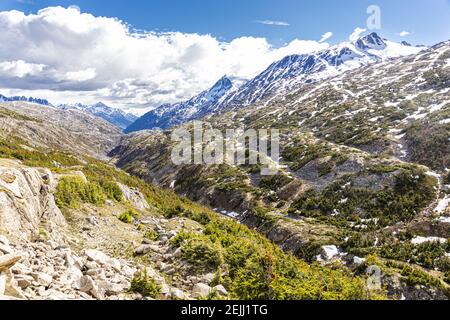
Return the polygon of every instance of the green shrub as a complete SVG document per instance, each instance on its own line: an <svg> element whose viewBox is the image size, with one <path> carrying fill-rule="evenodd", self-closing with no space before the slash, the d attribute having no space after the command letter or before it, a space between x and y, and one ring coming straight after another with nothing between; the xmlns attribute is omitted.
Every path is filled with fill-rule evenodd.
<svg viewBox="0 0 450 320"><path fill-rule="evenodd" d="M102 205L105 203L106 197L101 187L97 183L84 182L81 177L73 176L68 176L62 178L58 185L57 190L55 194L55 200L58 207L63 208L78 208L81 203L90 203L96 205Z"/></svg>
<svg viewBox="0 0 450 320"><path fill-rule="evenodd" d="M385 245L380 249L380 257L413 263L421 265L427 268L432 269L446 266L444 256L446 252L447 244L442 244L438 242L426 242L418 245L414 245L409 242L402 243L399 242Z"/></svg>
<svg viewBox="0 0 450 320"><path fill-rule="evenodd" d="M217 243L213 243L208 237L202 236L198 236L190 239L181 247L182 254L182 258L188 262L197 269L207 271L216 270L223 262L222 248Z"/></svg>
<svg viewBox="0 0 450 320"><path fill-rule="evenodd" d="M229 268L229 272L231 276L234 276L240 269L246 265L248 259L250 258L259 251L257 246L251 241L246 239L236 239L235 243L231 243L224 251L225 260Z"/></svg>
<svg viewBox="0 0 450 320"><path fill-rule="evenodd" d="M114 200L118 202L122 202L123 200L123 195L122 191L119 187L116 182L104 180L100 181L100 185L103 190L103 191L109 199Z"/></svg>
<svg viewBox="0 0 450 320"><path fill-rule="evenodd" d="M183 242L188 240L194 237L194 234L192 233L180 232L174 237L170 240L171 247L178 248L183 244Z"/></svg>
<svg viewBox="0 0 450 320"><path fill-rule="evenodd" d="M406 131L406 138L410 152L411 161L425 165L436 170L443 170L450 166L450 156L448 140L450 125L448 124L433 123L426 119L425 119L411 125ZM433 153L429 151L433 149Z"/></svg>
<svg viewBox="0 0 450 320"><path fill-rule="evenodd" d="M129 209L118 216L118 219L123 222L129 224L130 224L135 220L133 219L138 218L139 214L134 210L133 209Z"/></svg>
<svg viewBox="0 0 450 320"><path fill-rule="evenodd" d="M171 219L175 217L182 217L190 219L195 221L203 225L209 224L210 220L210 216L207 212L203 211L197 211L187 210L181 206L179 204L178 206L171 208L165 209L164 214L166 218Z"/></svg>
<svg viewBox="0 0 450 320"><path fill-rule="evenodd" d="M450 285L450 271L447 271L444 275L444 280L446 283Z"/></svg>
<svg viewBox="0 0 450 320"><path fill-rule="evenodd" d="M262 177L260 182L259 187L270 190L274 191L278 191L278 190L286 185L293 180L291 178L283 174L279 174L277 175Z"/></svg>
<svg viewBox="0 0 450 320"><path fill-rule="evenodd" d="M423 76L427 83L429 87L435 88L438 89L444 89L449 87L450 85L450 73L444 69L438 68L436 68L425 72Z"/></svg>
<svg viewBox="0 0 450 320"><path fill-rule="evenodd" d="M154 279L149 278L146 268L144 270L133 277L131 284L130 291L141 294L145 297L157 298L161 291L161 287L156 283Z"/></svg>
<svg viewBox="0 0 450 320"><path fill-rule="evenodd" d="M76 166L81 164L77 158L69 153L58 151L47 152L39 149L31 149L24 147L27 145L26 141L14 136L9 136L6 140L0 138L0 157L17 159L21 161L26 165L34 167L46 167L56 171L60 170L62 165L64 167Z"/></svg>
<svg viewBox="0 0 450 320"><path fill-rule="evenodd" d="M104 204L107 197L103 190L99 184L95 183L87 182L89 183L84 184L84 188L80 194L81 195L81 199L83 202L90 203L96 205L102 205Z"/></svg>
<svg viewBox="0 0 450 320"><path fill-rule="evenodd" d="M347 280L349 274L341 270L333 270L316 266L309 267L306 263L299 261L295 257L287 255L281 260L276 252L264 249L258 254L253 256L247 261L245 266L239 270L233 282L232 289L233 294L241 299L248 300L310 300L317 299L322 300L367 299L370 297L365 288L365 282L361 279Z"/></svg>
<svg viewBox="0 0 450 320"><path fill-rule="evenodd" d="M428 176L421 169L413 168L398 168L399 173L394 178L394 186L387 185L381 191L375 191L369 188L354 187L352 177L345 177L330 185L321 192L316 191L311 189L302 194L292 205L288 212L293 215L298 215L315 218L328 217L337 210L340 214L337 218L333 216L334 223L344 218L350 221L354 221L355 216L363 218L379 218L378 227L382 227L400 221L406 221L410 220L423 209L433 200L434 188L436 184L435 178ZM342 188L347 183L348 187ZM383 167L376 167L380 170ZM343 203L342 199L347 199Z"/></svg>
<svg viewBox="0 0 450 320"><path fill-rule="evenodd" d="M84 181L79 177L63 177L59 183L57 188L57 192L55 194L55 202L59 208L76 208L79 206L81 199L80 193L84 188Z"/></svg>
<svg viewBox="0 0 450 320"><path fill-rule="evenodd" d="M151 241L157 241L159 238L159 234L154 230L147 230L144 235L144 239L145 238Z"/></svg>
<svg viewBox="0 0 450 320"><path fill-rule="evenodd" d="M122 193L115 182L107 181L98 182L96 181L91 181L85 182L80 176L66 176L61 179L58 185L55 197L56 204L61 208L78 208L81 203L90 203L96 205L104 205L106 199L111 199L117 201L122 201Z"/></svg>

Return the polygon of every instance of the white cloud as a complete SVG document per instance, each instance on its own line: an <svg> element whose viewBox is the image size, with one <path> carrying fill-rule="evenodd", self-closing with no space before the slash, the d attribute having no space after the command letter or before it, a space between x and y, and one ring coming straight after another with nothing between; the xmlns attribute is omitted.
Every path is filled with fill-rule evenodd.
<svg viewBox="0 0 450 320"><path fill-rule="evenodd" d="M407 31L401 31L401 32L397 34L401 37L405 37L410 35L411 33Z"/></svg>
<svg viewBox="0 0 450 320"><path fill-rule="evenodd" d="M68 99L84 101L101 100L123 108L155 107L163 103L180 101L189 98L212 85L224 74L234 77L248 79L254 77L274 61L295 53L307 53L326 48L328 44L315 41L295 40L280 48L273 48L265 38L241 37L228 42L222 42L210 35L186 34L178 32L168 33L133 33L127 24L114 18L96 17L90 14L80 12L78 8L50 7L28 15L18 11L0 12L0 86L2 92L22 90L28 92L36 90L36 94L52 92L51 97L55 103Z"/></svg>
<svg viewBox="0 0 450 320"><path fill-rule="evenodd" d="M17 60L13 61L6 61L0 62L0 77L6 76L7 77L15 77L22 78L26 76L33 76L43 71L46 66L42 64L38 64L28 63L22 60Z"/></svg>
<svg viewBox="0 0 450 320"><path fill-rule="evenodd" d="M281 21L265 20L257 20L256 23L267 25L282 26L290 26L290 24L286 22Z"/></svg>
<svg viewBox="0 0 450 320"><path fill-rule="evenodd" d="M96 69L94 68L86 68L88 69L78 71L68 72L65 75L65 80L80 82L82 82L94 79L96 76Z"/></svg>
<svg viewBox="0 0 450 320"><path fill-rule="evenodd" d="M327 32L323 34L319 42L321 43L324 42L333 36L333 33L331 32Z"/></svg>
<svg viewBox="0 0 450 320"><path fill-rule="evenodd" d="M360 37L362 33L366 32L368 30L361 28L357 27L350 36L349 39L349 40L353 42L353 41L357 41Z"/></svg>

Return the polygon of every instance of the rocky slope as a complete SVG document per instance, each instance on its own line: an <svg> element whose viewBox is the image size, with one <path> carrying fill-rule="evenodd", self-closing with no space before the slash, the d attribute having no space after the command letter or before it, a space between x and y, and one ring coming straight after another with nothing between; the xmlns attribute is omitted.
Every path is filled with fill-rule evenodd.
<svg viewBox="0 0 450 320"><path fill-rule="evenodd" d="M185 281L187 292L167 284L164 276L150 266L142 264L132 258L113 258L102 251L88 248L97 248L117 255L118 245L136 245L136 252L142 255L157 251L151 256L163 270L172 265L171 261L164 263L167 256L172 257L173 250L166 244L159 244L150 241L143 245L137 246L138 241L142 241L142 235L133 228L125 225L117 231L118 224L122 223L116 218L121 209L111 203L108 208L86 207L83 214L78 210L71 210L69 222L56 205L53 194L61 177L52 173L47 169L25 167L17 161L0 159L0 251L0 299L43 299L48 300L91 299L142 299L142 295L128 292L132 281L138 270L145 270L148 274L161 288L161 297L184 299L193 296L198 297L209 294L210 287L205 284L202 291L198 292L199 278L196 283ZM123 196L138 208L150 208L142 194L123 185L127 193ZM161 224L165 222L161 218L151 217L147 223ZM177 233L166 234L166 242ZM218 287L222 293L228 294L223 287ZM98 209L105 211L104 215L99 215ZM161 235L165 232L160 226Z"/></svg>
<svg viewBox="0 0 450 320"><path fill-rule="evenodd" d="M3 137L11 136L18 137L31 142L31 147L36 148L55 148L71 152L75 154L89 155L95 157L104 156L106 152L116 145L121 136L120 129L99 118L82 111L76 110L62 110L52 107L33 104L22 102L8 102L4 103L0 103L0 136Z"/></svg>

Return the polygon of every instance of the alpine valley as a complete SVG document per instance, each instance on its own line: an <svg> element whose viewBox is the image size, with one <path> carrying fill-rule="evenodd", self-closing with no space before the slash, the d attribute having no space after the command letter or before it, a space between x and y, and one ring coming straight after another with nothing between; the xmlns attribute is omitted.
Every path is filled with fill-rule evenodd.
<svg viewBox="0 0 450 320"><path fill-rule="evenodd" d="M354 300L377 299L412 300L449 300L450 291L450 40L428 47L391 42L373 32L353 42L347 42L310 54L288 56L272 64L253 79L247 81L224 76L211 88L184 102L162 105L139 118L101 103L90 106L79 104L54 106L45 99L0 96L0 299L133 299ZM170 159L173 129L193 130L192 120L199 120L222 131L231 128L275 128L280 130L280 162L278 175L262 177L259 165L174 165ZM379 285L373 285L367 268L380 270Z"/></svg>

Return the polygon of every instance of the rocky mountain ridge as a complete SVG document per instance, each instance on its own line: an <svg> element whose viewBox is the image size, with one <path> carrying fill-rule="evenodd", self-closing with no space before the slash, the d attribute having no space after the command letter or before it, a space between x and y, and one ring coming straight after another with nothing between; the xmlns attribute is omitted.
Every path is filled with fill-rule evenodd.
<svg viewBox="0 0 450 320"><path fill-rule="evenodd" d="M39 104L39 105L52 106L52 105L48 100L44 99L31 97L19 96L7 97L3 95L0 94L0 102L25 102Z"/></svg>
<svg viewBox="0 0 450 320"><path fill-rule="evenodd" d="M77 110L61 110L51 107L19 102L9 102L5 103L0 103L0 137L6 137L10 135L32 142L31 148L54 148L71 152L75 154L90 155L96 157L104 157L106 152L116 145L121 136L121 130L105 121L87 113Z"/></svg>

